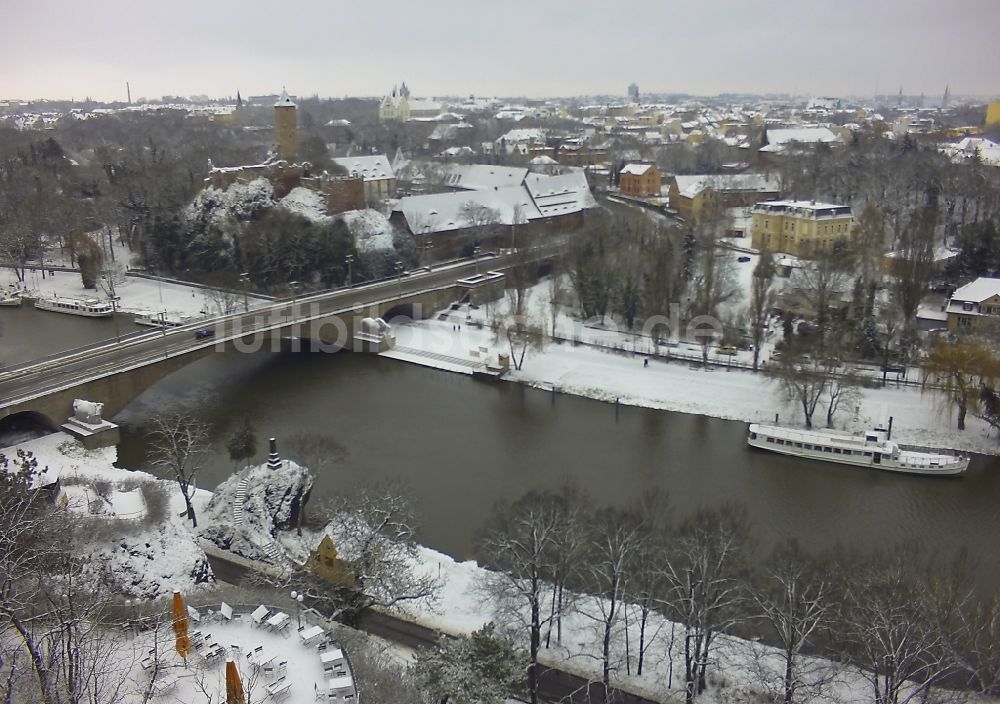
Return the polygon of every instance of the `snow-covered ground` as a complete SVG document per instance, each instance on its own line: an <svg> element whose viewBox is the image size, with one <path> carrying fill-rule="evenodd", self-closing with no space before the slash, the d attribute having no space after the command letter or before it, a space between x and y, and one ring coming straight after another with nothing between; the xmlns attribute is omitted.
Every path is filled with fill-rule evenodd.
<svg viewBox="0 0 1000 704"><path fill-rule="evenodd" d="M304 645L298 636L295 613L288 614L290 620L285 630L277 631L252 624L247 613L237 612L232 621L225 621L216 611L213 615L202 614L204 621L190 623L191 638L206 644L184 661L176 653L171 625L166 624L156 631L142 634L131 643L133 664L129 679L136 685L124 700L128 704L142 702L142 694L155 668L142 666L142 660L151 648L160 653L153 703L213 704L226 701L226 658L236 662L245 693L249 690L248 702L278 701L268 691L268 687L277 688L290 683L285 700L289 704L303 704L317 701L317 693L322 693L325 702L331 678L340 676L325 672L317 646L323 637ZM203 655L213 644L223 647L225 654L208 660ZM302 620L304 629L314 626L306 616ZM345 666L345 684L352 679ZM249 652L260 666L256 665L246 656ZM336 647L331 646L326 649L332 654Z"/></svg>
<svg viewBox="0 0 1000 704"><path fill-rule="evenodd" d="M707 370L684 361L651 360L648 367L644 365L645 355L654 351L652 339L619 330L610 325L599 327L584 325L570 317L560 308L556 314L556 334L561 338L587 344L549 342L542 350L529 350L522 369L512 371L504 378L542 388L626 404L750 422L772 420L777 412L784 422L801 423L801 411L784 400L777 385L764 375L726 366L729 359L749 364L753 354L742 351L731 357L711 352L708 358L716 364ZM1000 443L984 421L969 417L966 431L959 432L937 392L890 384L887 388L862 389L859 408L838 418L839 425L854 429L894 418L894 438L905 443L990 454L1000 453ZM507 311L507 300L475 309L443 310L423 321L395 321L397 348L383 355L436 368L470 374L488 360L496 363L498 353L510 353L506 340L497 340L486 324L494 313ZM551 332L551 285L545 281L531 288L528 301L529 315ZM660 348L660 353L700 360L701 346L681 341L676 348ZM762 348L762 359L767 361L773 345L766 343ZM817 409L816 422L825 422L825 410Z"/></svg>
<svg viewBox="0 0 1000 704"><path fill-rule="evenodd" d="M121 298L117 308L125 313L143 314L165 312L170 316L203 316L207 314L215 317L221 313L217 293L212 290L168 281L155 280L134 276L126 276L114 285L115 294ZM107 290L99 286L97 290L84 288L79 272L57 271L44 277L38 270L29 270L26 281L19 285L12 269L4 268L0 270L0 289L6 290L11 287L26 288L34 295L54 296L74 298L97 298L106 301L109 297ZM223 306L243 310L243 295L228 294L233 301L223 302ZM269 304L271 300L250 295L246 298L251 308Z"/></svg>
<svg viewBox="0 0 1000 704"><path fill-rule="evenodd" d="M120 469L113 466L117 456L116 447L87 450L76 440L61 431L0 450L11 456L19 449L34 453L39 465L58 477L68 506L85 515L99 517L110 527L101 540L87 545L94 556L94 567L112 577L122 592L137 597L152 598L180 590L191 594L213 579L205 555L181 514L185 509L183 498L175 482L158 479L147 473ZM148 519L142 488L147 483L160 485L167 500L162 517L158 523ZM197 490L193 499L196 513L202 511L212 495L209 491ZM110 489L107 500L99 496L98 485L105 485Z"/></svg>
<svg viewBox="0 0 1000 704"><path fill-rule="evenodd" d="M498 611L484 588L490 573L473 561L459 562L440 552L420 547L413 568L437 580L441 586L437 600L408 603L403 616L449 634L471 633L493 619L522 641L518 618ZM614 684L659 702L682 701L683 635L679 627L653 613L646 627L646 656L643 676L636 676L639 608L630 604L615 625L611 661ZM256 679L255 692L275 680L245 665L245 653L258 647L288 665L287 681L293 682L289 700L293 704L309 702L329 676L322 671L317 652L296 640L294 627L283 634L262 630L240 618L229 624L216 618L191 625L232 654L232 645L239 646L243 675ZM781 673L777 652L758 643L722 636L717 641L709 691L698 700L710 704L737 701L755 701L760 691L756 666L761 663L776 677ZM544 649L540 660L592 680L600 680L601 605L596 597L575 594L572 608L564 618L561 643L553 633L551 647ZM116 486L130 479L158 481L146 474L114 468L114 448L88 452L61 432L17 446L35 453L42 465L57 470L63 483L107 481ZM164 654L163 689L153 702L216 702L224 689L222 660L208 665L201 656L192 656L186 664L174 655L170 633L159 632L158 651ZM151 578L161 585L159 596L177 589L196 602L200 588L185 575L186 561L173 554L142 556L136 561L150 564ZM830 700L842 704L861 704L872 699L860 672L840 668L830 687ZM133 690L140 693L149 682L150 671L140 665L155 637L149 632L128 642L120 662L129 669ZM165 482L171 497L171 521L178 532L164 530L159 533L180 541L169 546L183 556L195 536L178 514L183 510L183 501L173 482ZM205 520L211 515L206 509L212 493L198 490L194 505ZM807 662L827 675L832 663L813 659ZM129 565L114 566L131 577ZM289 540L296 541L292 533L286 533ZM142 698L123 699L130 703ZM972 698L968 701L993 701Z"/></svg>

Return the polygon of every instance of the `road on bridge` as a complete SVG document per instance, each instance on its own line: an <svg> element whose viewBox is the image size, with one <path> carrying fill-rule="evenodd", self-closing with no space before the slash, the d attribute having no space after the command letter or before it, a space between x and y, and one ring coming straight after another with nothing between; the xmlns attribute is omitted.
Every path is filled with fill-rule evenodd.
<svg viewBox="0 0 1000 704"><path fill-rule="evenodd" d="M501 270L512 265L512 255L502 255L433 269L405 272L401 276L373 283L281 301L261 308L169 329L165 328L115 342L111 341L25 365L0 373L0 408L38 398L54 391L215 345L256 332L260 333L305 321L327 317L398 298L402 298L452 285L458 280L474 275L478 271ZM196 337L196 332L203 329L213 329L212 337Z"/></svg>

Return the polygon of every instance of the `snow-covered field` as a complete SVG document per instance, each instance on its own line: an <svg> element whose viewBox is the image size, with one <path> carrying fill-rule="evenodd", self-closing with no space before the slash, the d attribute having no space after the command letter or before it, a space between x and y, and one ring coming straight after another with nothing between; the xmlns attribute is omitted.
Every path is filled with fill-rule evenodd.
<svg viewBox="0 0 1000 704"><path fill-rule="evenodd" d="M645 354L653 350L652 340L615 329L587 327L559 310L556 315L556 331L559 337L588 344L550 342L540 350L529 350L522 369L509 372L505 379L600 400L741 421L773 420L777 412L785 423L802 423L801 412L783 399L776 384L765 375L726 366L727 357L709 353L714 365L707 370L683 361L651 360L648 367L644 365ZM856 429L893 418L893 437L901 442L989 454L1000 454L1000 443L984 421L969 417L966 431L957 431L937 392L890 384L885 388L863 389L857 412L845 413L837 419L840 426ZM423 321L398 321L394 326L398 349L382 354L421 365L470 374L488 359L495 362L499 353L510 353L506 340L497 340L485 323L493 313L505 310L508 303L504 299L491 306L442 311ZM528 305L531 317L551 331L550 283L544 281L531 289ZM700 358L701 346L682 342L672 350L689 358ZM740 352L731 359L749 364L752 353ZM767 360L772 346L768 343L762 347L762 359ZM825 422L824 411L817 409L816 422Z"/></svg>

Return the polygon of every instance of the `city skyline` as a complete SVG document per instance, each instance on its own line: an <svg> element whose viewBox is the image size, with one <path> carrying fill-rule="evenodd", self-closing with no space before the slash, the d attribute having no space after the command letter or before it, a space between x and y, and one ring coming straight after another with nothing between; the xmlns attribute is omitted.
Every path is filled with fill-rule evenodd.
<svg viewBox="0 0 1000 704"><path fill-rule="evenodd" d="M801 6L780 0L738 8L716 3L695 6L637 0L621 11L559 0L538 5L515 0L501 6L469 6L443 0L417 4L337 7L311 0L289 11L279 7L239 7L232 3L200 4L184 0L169 6L138 5L112 0L80 6L59 0L9 8L9 25L19 31L0 48L0 61L17 69L0 77L0 97L124 101L129 81L133 100L173 95L276 94L284 85L292 95L331 97L382 95L404 79L417 96L460 95L545 97L579 95L625 95L628 83L636 82L642 92L705 95L732 93L852 96L905 94L939 96L948 85L952 96L1000 94L995 68L1000 62L1000 50L990 29L1000 20L1000 5L984 0L962 0L945 9L929 0L892 0L874 5L852 0L830 7Z"/></svg>

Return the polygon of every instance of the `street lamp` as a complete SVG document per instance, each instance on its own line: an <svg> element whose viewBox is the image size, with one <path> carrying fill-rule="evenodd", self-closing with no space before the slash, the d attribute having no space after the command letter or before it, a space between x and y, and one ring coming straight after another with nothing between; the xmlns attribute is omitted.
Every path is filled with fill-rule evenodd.
<svg viewBox="0 0 1000 704"><path fill-rule="evenodd" d="M118 322L116 317L118 312L117 305L121 297L115 296L110 297L110 301L112 308L112 317L114 322L116 338L116 342L120 345L120 332Z"/></svg>
<svg viewBox="0 0 1000 704"><path fill-rule="evenodd" d="M287 285L291 288L292 294L292 308L291 312L293 319L296 315L297 293L300 285L298 281L290 281Z"/></svg>
<svg viewBox="0 0 1000 704"><path fill-rule="evenodd" d="M396 261L394 267L397 275L398 285L398 298L402 298L402 275L404 266L402 261Z"/></svg>
<svg viewBox="0 0 1000 704"><path fill-rule="evenodd" d="M479 275L479 255L481 250L479 246L475 246L473 249L473 256L475 260L475 269L476 275Z"/></svg>
<svg viewBox="0 0 1000 704"><path fill-rule="evenodd" d="M347 273L346 286L349 287L352 285L352 264L354 260L354 254L347 254L345 258L345 263L347 267Z"/></svg>
<svg viewBox="0 0 1000 704"><path fill-rule="evenodd" d="M164 356L165 360L168 356L167 344L166 335L166 311L161 311L163 312L158 313L162 334Z"/></svg>
<svg viewBox="0 0 1000 704"><path fill-rule="evenodd" d="M304 600L304 594L293 590L289 593L296 606L297 626L300 630L302 626L301 621L301 605Z"/></svg>
<svg viewBox="0 0 1000 704"><path fill-rule="evenodd" d="M244 272L239 275L239 281L243 289L244 297L244 306L245 312L248 312L248 291L250 276L248 272Z"/></svg>

